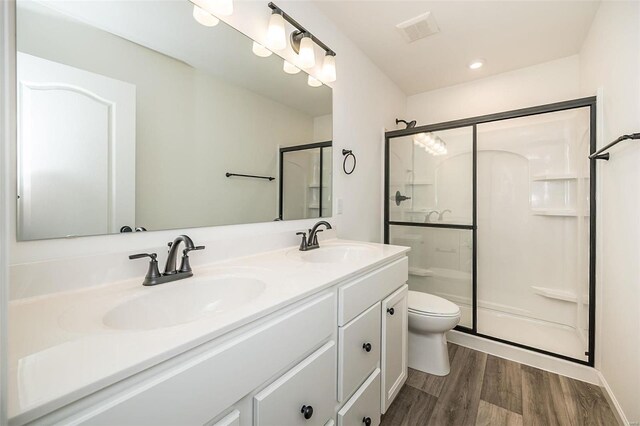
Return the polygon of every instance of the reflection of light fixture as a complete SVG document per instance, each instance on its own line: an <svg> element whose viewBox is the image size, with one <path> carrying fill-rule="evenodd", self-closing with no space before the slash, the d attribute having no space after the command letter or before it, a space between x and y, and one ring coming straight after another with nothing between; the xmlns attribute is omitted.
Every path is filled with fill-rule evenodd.
<svg viewBox="0 0 640 426"><path fill-rule="evenodd" d="M325 51L325 56L322 69L322 79L327 82L332 82L336 80L335 52L272 2L267 5L272 11L269 24L267 38L267 46L275 50L281 50L286 48L285 28L284 20L296 29L291 33L290 38L291 46L294 52L298 54L296 67L311 68L316 65L314 44L318 46Z"/></svg>
<svg viewBox="0 0 640 426"><path fill-rule="evenodd" d="M332 82L336 81L336 71L335 58L335 54L326 53L324 58L322 71L323 73L324 81L328 82Z"/></svg>
<svg viewBox="0 0 640 426"><path fill-rule="evenodd" d="M274 10L270 18L269 23L267 35L267 46L275 50L281 50L285 49L287 44L286 40L285 29L285 22L282 14L275 10Z"/></svg>
<svg viewBox="0 0 640 426"><path fill-rule="evenodd" d="M298 57L299 57L299 64L304 68L311 68L315 66L315 56L314 45L310 35L308 34L304 34L300 41Z"/></svg>
<svg viewBox="0 0 640 426"><path fill-rule="evenodd" d="M284 61L283 68L284 72L285 72L289 74L296 74L300 72L301 70L297 67L289 62L285 60Z"/></svg>
<svg viewBox="0 0 640 426"><path fill-rule="evenodd" d="M212 15L212 14L196 5L194 5L193 10L193 16L196 21L201 24L208 27L213 27L219 23L219 19Z"/></svg>
<svg viewBox="0 0 640 426"><path fill-rule="evenodd" d="M271 56L272 52L268 49L259 43L255 41L253 43L252 50L254 54L260 57L267 57Z"/></svg>
<svg viewBox="0 0 640 426"><path fill-rule="evenodd" d="M308 77L308 85L312 87L318 87L322 86L322 82L310 75Z"/></svg>
<svg viewBox="0 0 640 426"><path fill-rule="evenodd" d="M469 68L473 70L481 68L484 65L484 61L482 60L475 60L469 64Z"/></svg>
<svg viewBox="0 0 640 426"><path fill-rule="evenodd" d="M440 137L431 133L421 133L414 135L413 140L414 145L418 146L424 149L428 153L432 155L437 156L446 155L448 151L447 152L446 144Z"/></svg>

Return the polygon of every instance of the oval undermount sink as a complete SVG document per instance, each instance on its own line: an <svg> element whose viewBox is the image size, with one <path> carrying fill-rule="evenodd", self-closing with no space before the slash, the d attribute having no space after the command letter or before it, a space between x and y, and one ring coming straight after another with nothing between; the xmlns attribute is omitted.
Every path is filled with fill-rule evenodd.
<svg viewBox="0 0 640 426"><path fill-rule="evenodd" d="M370 257L375 253L375 249L371 247L360 245L354 245L340 244L342 245L326 246L304 252L300 252L300 257L303 261L315 263L334 263L357 262L364 260Z"/></svg>
<svg viewBox="0 0 640 426"><path fill-rule="evenodd" d="M113 308L104 315L103 322L106 326L116 329L131 329L144 330L162 328L186 323L197 320L206 315L224 312L235 308L256 298L264 291L265 283L257 279L241 277L222 277L214 279L189 282L179 281L170 287L162 288L151 288L149 293L124 302Z"/></svg>

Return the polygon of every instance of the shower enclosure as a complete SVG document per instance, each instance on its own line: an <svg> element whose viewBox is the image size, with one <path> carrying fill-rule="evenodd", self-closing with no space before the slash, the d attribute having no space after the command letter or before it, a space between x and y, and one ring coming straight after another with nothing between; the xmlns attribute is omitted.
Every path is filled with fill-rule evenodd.
<svg viewBox="0 0 640 426"><path fill-rule="evenodd" d="M445 298L459 305L462 315L458 330L593 366L595 270L595 164L587 158L595 149L595 97L390 132L386 134L385 179L385 243L409 246L409 290L428 292Z"/></svg>

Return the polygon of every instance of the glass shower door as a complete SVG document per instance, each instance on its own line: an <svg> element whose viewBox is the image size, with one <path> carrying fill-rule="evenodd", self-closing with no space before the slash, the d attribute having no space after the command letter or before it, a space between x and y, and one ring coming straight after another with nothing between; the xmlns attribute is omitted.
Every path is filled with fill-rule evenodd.
<svg viewBox="0 0 640 426"><path fill-rule="evenodd" d="M473 197L473 128L468 126L458 128L390 138L388 144L387 203L388 217L386 238L389 243L411 247L409 255L409 290L426 292L443 297L459 305L462 312L460 326L471 329L473 325L474 204Z"/></svg>
<svg viewBox="0 0 640 426"><path fill-rule="evenodd" d="M590 164L588 158L590 147L590 107L584 107L492 122L477 125L477 164L478 324L478 333L586 362L588 358L589 335Z"/></svg>

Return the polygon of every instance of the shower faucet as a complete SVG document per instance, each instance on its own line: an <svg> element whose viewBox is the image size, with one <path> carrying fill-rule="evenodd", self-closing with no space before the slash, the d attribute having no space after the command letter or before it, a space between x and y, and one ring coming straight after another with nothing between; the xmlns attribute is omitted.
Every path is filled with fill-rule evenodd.
<svg viewBox="0 0 640 426"><path fill-rule="evenodd" d="M431 217L431 215L435 213L437 215L439 215L438 211L434 210L431 210L425 217L425 223L429 223L432 222Z"/></svg>
<svg viewBox="0 0 640 426"><path fill-rule="evenodd" d="M439 213L438 221L443 221L444 217L444 214L447 212L452 213L452 211L448 209L446 209Z"/></svg>

